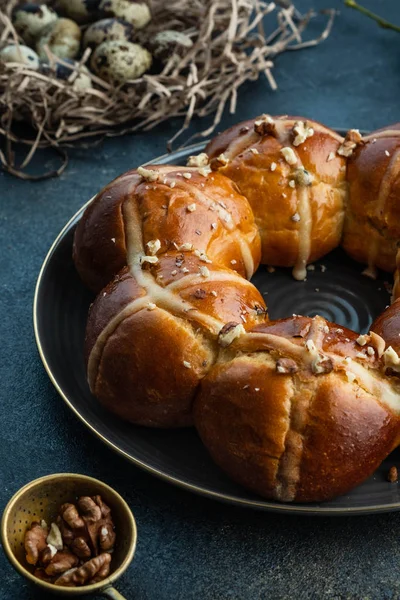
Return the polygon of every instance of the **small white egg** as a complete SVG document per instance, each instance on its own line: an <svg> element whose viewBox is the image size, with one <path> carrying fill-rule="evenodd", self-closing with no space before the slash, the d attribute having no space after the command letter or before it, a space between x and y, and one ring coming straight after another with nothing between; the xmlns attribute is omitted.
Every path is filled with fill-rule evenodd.
<svg viewBox="0 0 400 600"><path fill-rule="evenodd" d="M132 24L137 29L141 29L149 23L151 19L151 13L148 5L144 2L132 0L101 0L99 5L100 9L104 14L120 18Z"/></svg>
<svg viewBox="0 0 400 600"><path fill-rule="evenodd" d="M14 44L4 47L0 52L0 60L6 63L12 62L19 63L29 66L31 69L36 70L39 68L39 58L36 52L28 46Z"/></svg>
<svg viewBox="0 0 400 600"><path fill-rule="evenodd" d="M138 78L151 68L152 60L151 54L142 46L128 42L112 41L106 41L99 45L91 56L91 69L100 77L110 83L118 85Z"/></svg>
<svg viewBox="0 0 400 600"><path fill-rule="evenodd" d="M96 22L89 26L85 32L83 38L83 48L89 47L94 48L106 41L111 41L115 40L120 41L130 41L134 31L133 25L119 18L107 18Z"/></svg>
<svg viewBox="0 0 400 600"><path fill-rule="evenodd" d="M57 56L61 58L75 58L78 54L80 49L81 31L78 25L70 19L61 18L44 30L36 45L36 49L40 58L45 60L47 57L44 48L47 45L50 51Z"/></svg>
<svg viewBox="0 0 400 600"><path fill-rule="evenodd" d="M149 47L155 59L165 62L174 54L176 54L182 58L193 45L192 39L185 34L181 32L173 30L165 30L157 33L149 42Z"/></svg>
<svg viewBox="0 0 400 600"><path fill-rule="evenodd" d="M100 0L57 0L55 7L56 11L65 16L72 19L78 23L83 24L100 18L101 14L99 11L99 6Z"/></svg>
<svg viewBox="0 0 400 600"><path fill-rule="evenodd" d="M29 4L18 6L13 13L13 23L17 32L27 44L34 45L36 39L44 28L55 22L58 18L58 16L54 10L45 4L41 5Z"/></svg>

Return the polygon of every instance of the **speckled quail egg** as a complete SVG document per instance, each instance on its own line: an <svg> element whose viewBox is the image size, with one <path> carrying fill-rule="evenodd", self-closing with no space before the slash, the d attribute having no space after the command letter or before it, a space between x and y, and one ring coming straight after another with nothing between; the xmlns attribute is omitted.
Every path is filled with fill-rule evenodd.
<svg viewBox="0 0 400 600"><path fill-rule="evenodd" d="M125 83L130 80L134 80L142 75L151 68L152 60L151 54L142 46L128 42L112 41L106 41L99 45L93 53L91 59L91 69L100 77L106 81L117 85Z"/></svg>
<svg viewBox="0 0 400 600"><path fill-rule="evenodd" d="M181 32L173 30L165 30L157 33L147 44L154 58L161 62L167 62L170 57L174 54L176 54L181 57L193 46L193 43L189 36Z"/></svg>
<svg viewBox="0 0 400 600"><path fill-rule="evenodd" d="M38 5L29 3L18 7L14 10L13 17L13 23L16 30L26 43L30 45L34 44L36 39L44 28L55 22L58 18L58 16L54 10L46 5Z"/></svg>
<svg viewBox="0 0 400 600"><path fill-rule="evenodd" d="M0 52L0 60L6 63L10 62L14 62L24 64L30 67L31 69L36 70L39 68L39 58L36 52L28 46L14 44L4 47Z"/></svg>
<svg viewBox="0 0 400 600"><path fill-rule="evenodd" d="M81 24L87 23L95 20L101 17L101 14L99 10L99 5L101 0L56 0L56 4L55 7L56 11L65 16L72 19L78 23Z"/></svg>
<svg viewBox="0 0 400 600"><path fill-rule="evenodd" d="M69 19L61 18L44 30L36 45L36 49L41 59L46 59L45 46L47 45L51 52L60 58L74 58L79 54L81 35L81 31L78 25L73 21Z"/></svg>
<svg viewBox="0 0 400 600"><path fill-rule="evenodd" d="M46 75L52 75L62 80L68 80L72 74L74 66L78 64L77 62L71 59L63 59L63 63L57 62L54 64L54 68L47 63L41 63L39 71ZM90 72L84 65L81 65L79 69L79 74L74 80L72 85L74 89L84 90L93 87Z"/></svg>
<svg viewBox="0 0 400 600"><path fill-rule="evenodd" d="M94 48L106 41L118 40L119 41L129 41L132 37L134 29L133 25L119 18L107 18L96 22L89 26L83 37L83 48L89 47Z"/></svg>
<svg viewBox="0 0 400 600"><path fill-rule="evenodd" d="M137 29L141 29L149 23L151 19L151 15L149 7L146 3L140 1L130 0L101 0L100 5L100 9L104 14L120 18L132 24Z"/></svg>

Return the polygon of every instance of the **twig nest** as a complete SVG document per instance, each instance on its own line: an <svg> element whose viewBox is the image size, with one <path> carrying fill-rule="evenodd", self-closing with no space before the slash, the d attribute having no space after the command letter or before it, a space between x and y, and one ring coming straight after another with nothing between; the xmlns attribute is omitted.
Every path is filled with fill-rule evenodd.
<svg viewBox="0 0 400 600"><path fill-rule="evenodd" d="M100 5L100 9L104 14L120 18L132 24L137 29L142 29L151 21L151 13L147 4L143 2L132 0L101 0Z"/></svg>
<svg viewBox="0 0 400 600"><path fill-rule="evenodd" d="M91 61L91 68L93 72L106 81L113 84L119 85L138 78L151 68L152 60L151 54L142 46L128 42L112 41L105 41L97 47L92 56Z"/></svg>
<svg viewBox="0 0 400 600"><path fill-rule="evenodd" d="M77 62L71 59L63 59L62 63L57 61L53 66L53 68L47 63L42 63L40 66L40 71L47 76L52 75L62 80L67 81L75 71L78 64ZM85 90L92 87L92 81L90 75L90 71L82 64L79 68L79 73L73 81L71 86L76 90Z"/></svg>
<svg viewBox="0 0 400 600"><path fill-rule="evenodd" d="M27 44L34 45L36 39L45 28L58 20L58 16L54 10L45 4L39 5L29 3L16 8L13 14L13 23L16 30L25 42Z"/></svg>
<svg viewBox="0 0 400 600"><path fill-rule="evenodd" d="M75 58L79 53L81 37L81 31L78 25L70 19L65 18L61 18L44 30L37 43L36 49L41 59L46 59L47 57L45 50L46 45L52 53L62 59L71 58Z"/></svg>
<svg viewBox="0 0 400 600"><path fill-rule="evenodd" d="M77 23L82 24L98 19L100 16L99 5L101 0L57 0L55 8L61 14L76 21Z"/></svg>
<svg viewBox="0 0 400 600"><path fill-rule="evenodd" d="M158 33L148 42L148 46L154 58L163 63L168 61L171 56L175 54L181 57L193 46L193 43L189 36L181 32L173 30L165 30Z"/></svg>
<svg viewBox="0 0 400 600"><path fill-rule="evenodd" d="M0 60L6 63L12 62L24 64L35 70L39 69L39 58L36 52L31 48L27 46L18 44L14 44L4 47L0 52Z"/></svg>
<svg viewBox="0 0 400 600"><path fill-rule="evenodd" d="M89 26L83 37L83 48L89 47L94 48L106 41L119 41L123 42L130 41L132 37L134 29L132 24L118 18L107 18L96 22Z"/></svg>

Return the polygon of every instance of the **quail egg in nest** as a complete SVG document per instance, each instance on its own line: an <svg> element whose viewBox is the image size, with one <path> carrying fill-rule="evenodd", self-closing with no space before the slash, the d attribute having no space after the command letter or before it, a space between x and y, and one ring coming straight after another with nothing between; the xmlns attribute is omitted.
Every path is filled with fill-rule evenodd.
<svg viewBox="0 0 400 600"><path fill-rule="evenodd" d="M153 56L156 60L162 63L166 63L172 55L176 55L180 57L183 57L193 45L193 43L189 36L181 32L173 30L164 30L166 31L161 31L154 35L149 41L147 45Z"/></svg>
<svg viewBox="0 0 400 600"><path fill-rule="evenodd" d="M26 44L33 46L36 39L44 29L46 27L57 21L58 17L57 13L50 7L45 4L39 5L28 3L30 4L19 5L14 9L13 16L13 24L17 32L22 38Z"/></svg>
<svg viewBox="0 0 400 600"><path fill-rule="evenodd" d="M13 44L5 47L0 51L0 60L6 63L11 62L20 63L29 66L31 69L36 70L39 68L39 58L36 52L31 48L27 46L18 44Z"/></svg>
<svg viewBox="0 0 400 600"><path fill-rule="evenodd" d="M98 21L89 26L85 32L83 38L83 48L89 47L94 48L106 41L118 41L125 42L131 40L134 30L133 25L119 18L106 18Z"/></svg>
<svg viewBox="0 0 400 600"><path fill-rule="evenodd" d="M93 72L106 81L112 84L119 85L138 78L151 68L152 60L151 54L144 48L140 45L128 42L112 41L106 41L99 45L94 52L91 58L91 68Z"/></svg>
<svg viewBox="0 0 400 600"><path fill-rule="evenodd" d="M61 14L75 21L80 24L84 24L95 20L101 18L101 13L99 10L99 5L101 0L56 0L55 10Z"/></svg>
<svg viewBox="0 0 400 600"><path fill-rule="evenodd" d="M99 7L104 14L120 18L132 24L137 29L141 29L149 23L151 19L151 13L148 5L144 2L132 0L101 0Z"/></svg>
<svg viewBox="0 0 400 600"><path fill-rule="evenodd" d="M44 47L47 45L50 51L57 56L61 58L75 58L79 53L81 37L81 31L78 25L70 19L61 18L44 30L36 45L36 49L40 58L45 59L47 58Z"/></svg>

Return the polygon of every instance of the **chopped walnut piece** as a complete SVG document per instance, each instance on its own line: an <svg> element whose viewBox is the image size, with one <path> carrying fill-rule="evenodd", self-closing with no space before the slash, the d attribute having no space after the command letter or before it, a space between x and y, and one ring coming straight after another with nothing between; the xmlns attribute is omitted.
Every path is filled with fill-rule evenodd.
<svg viewBox="0 0 400 600"><path fill-rule="evenodd" d="M190 362L188 361L183 361L183 366L188 369L191 369L192 366Z"/></svg>
<svg viewBox="0 0 400 600"><path fill-rule="evenodd" d="M58 551L53 545L49 544L48 544L46 548L41 552L40 557L40 562L45 566L49 563Z"/></svg>
<svg viewBox="0 0 400 600"><path fill-rule="evenodd" d="M255 155L258 155L259 153L259 151L255 148L250 148L250 152Z"/></svg>
<svg viewBox="0 0 400 600"><path fill-rule="evenodd" d="M207 294L206 290L200 288L196 290L195 291L193 294L194 297L198 299L204 299L207 295Z"/></svg>
<svg viewBox="0 0 400 600"><path fill-rule="evenodd" d="M347 378L350 383L353 383L355 381L356 377L357 376L353 373L347 370L345 372Z"/></svg>
<svg viewBox="0 0 400 600"><path fill-rule="evenodd" d="M92 521L98 521L102 518L101 509L91 497L87 496L83 496L78 499L78 505L79 509L86 519Z"/></svg>
<svg viewBox="0 0 400 600"><path fill-rule="evenodd" d="M398 481L398 471L396 467L397 466L392 466L389 471L387 478L390 483L397 483Z"/></svg>
<svg viewBox="0 0 400 600"><path fill-rule="evenodd" d="M266 135L271 135L276 136L276 127L275 122L271 116L264 114L259 119L255 120L254 125L254 131L261 136Z"/></svg>
<svg viewBox="0 0 400 600"><path fill-rule="evenodd" d="M294 165L296 164L298 160L295 153L292 148L288 147L283 147L280 151L286 162L290 165Z"/></svg>
<svg viewBox="0 0 400 600"><path fill-rule="evenodd" d="M183 174L182 172L182 176L186 179L191 179L192 175L192 174L188 172L184 172Z"/></svg>
<svg viewBox="0 0 400 600"><path fill-rule="evenodd" d="M386 344L382 337L377 334L376 333L371 331L369 334L370 336L370 345L375 349L378 356L380 358L383 354L384 353Z"/></svg>
<svg viewBox="0 0 400 600"><path fill-rule="evenodd" d="M390 345L382 355L384 363L385 372L388 374L395 374L400 372L400 359L396 351Z"/></svg>
<svg viewBox="0 0 400 600"><path fill-rule="evenodd" d="M86 525L83 520L80 516L76 507L76 506L70 503L66 503L61 506L60 511L60 515L67 525L72 529L82 528ZM60 535L61 537L61 530Z"/></svg>
<svg viewBox="0 0 400 600"><path fill-rule="evenodd" d="M274 172L276 170L277 166L278 165L274 162L272 162L270 166L271 173L272 172Z"/></svg>
<svg viewBox="0 0 400 600"><path fill-rule="evenodd" d="M362 141L362 137L359 131L354 129L348 131L345 138L343 143L339 147L336 153L342 156L347 157L352 156L354 150Z"/></svg>
<svg viewBox="0 0 400 600"><path fill-rule="evenodd" d="M196 209L196 204L194 203L192 203L186 207L187 211L190 212L194 212Z"/></svg>
<svg viewBox="0 0 400 600"><path fill-rule="evenodd" d="M204 167L208 165L209 159L208 155L205 153L199 153L201 154L190 156L189 157L187 163L188 168L189 167Z"/></svg>
<svg viewBox="0 0 400 600"><path fill-rule="evenodd" d="M242 324L239 324L235 322L229 322L223 326L219 333L218 342L222 347L226 347L230 345L235 339L246 333L246 332Z"/></svg>
<svg viewBox="0 0 400 600"><path fill-rule="evenodd" d="M293 216L292 214L291 220L295 222L299 222L301 219L300 214L296 212Z"/></svg>
<svg viewBox="0 0 400 600"><path fill-rule="evenodd" d="M213 171L217 170L222 167L226 166L229 162L229 158L227 157L222 153L220 155L212 159L211 158L210 164Z"/></svg>
<svg viewBox="0 0 400 600"><path fill-rule="evenodd" d="M79 561L78 557L74 554L68 550L63 550L58 552L57 552L45 569L46 574L50 576L58 575L78 565Z"/></svg>
<svg viewBox="0 0 400 600"><path fill-rule="evenodd" d="M149 169L142 167L137 168L137 173L146 180L152 182L157 181L159 177L159 172L156 170Z"/></svg>
<svg viewBox="0 0 400 600"><path fill-rule="evenodd" d="M295 373L298 371L298 367L296 362L292 359L286 358L280 358L276 363L276 371L281 374L288 374Z"/></svg>
<svg viewBox="0 0 400 600"><path fill-rule="evenodd" d="M103 553L98 556L93 558L85 563L80 567L71 570L55 580L55 585L66 586L79 586L87 584L91 580L101 571L104 571L105 565L110 565L111 559L111 555L108 553Z"/></svg>
<svg viewBox="0 0 400 600"><path fill-rule="evenodd" d="M47 543L47 544L51 544L53 546L58 550L62 550L64 544L63 543L61 532L57 524L53 523L52 522L50 529L50 531L46 539Z"/></svg>
<svg viewBox="0 0 400 600"><path fill-rule="evenodd" d="M116 536L115 532L111 523L106 523L100 528L99 535L99 546L102 551L108 551L112 550L115 542Z"/></svg>
<svg viewBox="0 0 400 600"><path fill-rule="evenodd" d="M208 268L204 266L200 266L199 269L199 273L202 277L207 278L210 276L210 272Z"/></svg>
<svg viewBox="0 0 400 600"><path fill-rule="evenodd" d="M319 354L312 363L311 368L314 374L325 374L330 373L333 369L333 364L331 359L323 355Z"/></svg>
<svg viewBox="0 0 400 600"><path fill-rule="evenodd" d="M207 167L200 167L198 171L201 176L206 177L211 173L211 167L209 166L205 166ZM202 185L204 185L203 183Z"/></svg>
<svg viewBox="0 0 400 600"><path fill-rule="evenodd" d="M154 239L156 240L150 240L150 241L146 243L146 245L149 251L150 255L156 255L158 251L159 251L161 247L161 243L159 239Z"/></svg>
<svg viewBox="0 0 400 600"><path fill-rule="evenodd" d="M210 264L212 264L212 260L210 260L204 252L205 251L203 251L196 249L195 251L194 249L194 254L203 262Z"/></svg>
<svg viewBox="0 0 400 600"><path fill-rule="evenodd" d="M193 244L189 243L185 243L181 245L177 248L180 251L193 251Z"/></svg>
<svg viewBox="0 0 400 600"><path fill-rule="evenodd" d="M29 564L34 565L38 562L39 558L39 554L44 551L47 546L46 538L48 534L48 530L42 527L39 523L35 521L31 526L25 533L24 545L26 554L26 559Z"/></svg>
<svg viewBox="0 0 400 600"><path fill-rule="evenodd" d="M365 346L367 344L369 337L365 335L361 335L356 339L356 343L361 346Z"/></svg>
<svg viewBox="0 0 400 600"><path fill-rule="evenodd" d="M308 126L307 122L302 121L298 121L294 124L293 131L294 136L293 145L298 146L305 142L307 138L314 136L314 130L312 127Z"/></svg>
<svg viewBox="0 0 400 600"><path fill-rule="evenodd" d="M91 557L91 550L84 537L76 537L73 541L70 547L71 551L80 559L86 559Z"/></svg>

